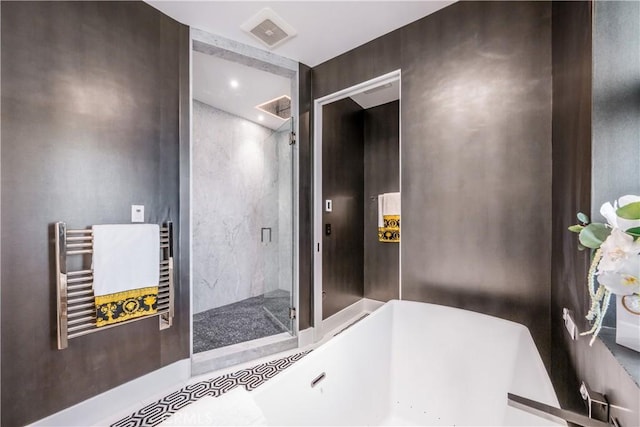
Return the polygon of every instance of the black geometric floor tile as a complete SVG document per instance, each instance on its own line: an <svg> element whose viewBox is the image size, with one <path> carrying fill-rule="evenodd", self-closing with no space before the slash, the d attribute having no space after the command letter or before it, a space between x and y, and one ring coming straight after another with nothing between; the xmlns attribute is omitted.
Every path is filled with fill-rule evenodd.
<svg viewBox="0 0 640 427"><path fill-rule="evenodd" d="M246 369L189 385L154 402L113 424L112 427L153 427L170 417L170 415L190 404L204 396L210 396L217 397L239 386L244 386L247 391L251 391L293 364L310 352L310 350L258 365L252 368Z"/></svg>

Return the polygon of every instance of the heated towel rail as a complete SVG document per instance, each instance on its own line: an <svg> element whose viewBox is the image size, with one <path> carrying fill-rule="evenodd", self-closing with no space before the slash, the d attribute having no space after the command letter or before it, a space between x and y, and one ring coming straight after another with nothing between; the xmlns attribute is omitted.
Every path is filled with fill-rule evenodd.
<svg viewBox="0 0 640 427"><path fill-rule="evenodd" d="M57 222L55 227L56 282L57 304L57 341L58 349L68 348L68 340L95 332L150 317L159 316L159 326L161 330L171 327L174 315L174 272L173 249L173 226L170 221L160 226L160 279L158 289L157 312L150 315L111 325L96 327L96 313L93 289L93 272L91 268L91 257L93 253L93 233L91 228L83 229L67 229L65 222Z"/></svg>

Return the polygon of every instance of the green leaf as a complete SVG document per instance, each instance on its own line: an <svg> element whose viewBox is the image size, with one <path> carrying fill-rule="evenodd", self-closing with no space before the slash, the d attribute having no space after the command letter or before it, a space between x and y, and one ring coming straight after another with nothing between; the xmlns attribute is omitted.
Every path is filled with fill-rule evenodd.
<svg viewBox="0 0 640 427"><path fill-rule="evenodd" d="M568 230L575 233L580 233L580 232L584 227L584 226L577 224L575 225L573 225L569 227L568 226Z"/></svg>
<svg viewBox="0 0 640 427"><path fill-rule="evenodd" d="M597 249L609 235L611 232L611 230L603 224L593 223L588 225L580 232L579 236L579 240L582 245L589 248L593 249Z"/></svg>
<svg viewBox="0 0 640 427"><path fill-rule="evenodd" d="M582 212L578 212L577 215L577 220L584 224L587 225L590 221L588 216Z"/></svg>
<svg viewBox="0 0 640 427"><path fill-rule="evenodd" d="M640 237L640 227L635 227L627 230L626 229L626 233L631 235L635 237Z"/></svg>
<svg viewBox="0 0 640 427"><path fill-rule="evenodd" d="M632 220L640 219L640 202L634 202L626 205L617 209L616 214L618 216L625 219Z"/></svg>
<svg viewBox="0 0 640 427"><path fill-rule="evenodd" d="M581 244L578 244L578 249L579 251L583 251L587 249L586 247Z"/></svg>

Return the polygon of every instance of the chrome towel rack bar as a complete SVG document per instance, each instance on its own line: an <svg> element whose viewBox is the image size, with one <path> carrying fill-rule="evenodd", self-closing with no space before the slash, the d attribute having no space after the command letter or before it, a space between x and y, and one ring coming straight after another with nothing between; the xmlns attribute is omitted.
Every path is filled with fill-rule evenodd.
<svg viewBox="0 0 640 427"><path fill-rule="evenodd" d="M155 316L159 316L159 329L165 329L171 327L174 315L174 271L173 248L173 222L167 222L160 227L160 276L158 289L157 312L146 316L133 319L120 323L100 327L96 326L95 300L93 290L93 274L90 257L93 253L93 233L91 229L68 229L64 222L57 222L55 227L56 279L57 313L57 341L58 349L64 349L68 347L68 341L73 338ZM82 264L82 268L75 270L68 270L68 258L80 254L83 258L76 260L76 264Z"/></svg>

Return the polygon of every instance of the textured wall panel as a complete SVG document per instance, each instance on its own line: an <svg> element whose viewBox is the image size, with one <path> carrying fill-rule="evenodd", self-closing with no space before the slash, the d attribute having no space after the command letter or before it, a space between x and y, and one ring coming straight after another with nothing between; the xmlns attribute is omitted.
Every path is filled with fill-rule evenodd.
<svg viewBox="0 0 640 427"><path fill-rule="evenodd" d="M280 272L291 273L291 151L288 141L288 132L280 133L194 100L193 109L193 162L192 166L193 192L193 290L194 294L193 309L194 314L257 296L282 287L291 291L291 278L283 276L280 284ZM288 186L288 191L280 191L280 185ZM286 266L280 270L280 257ZM261 233L263 228L270 228L268 232Z"/></svg>
<svg viewBox="0 0 640 427"><path fill-rule="evenodd" d="M331 224L331 236L323 235L323 290L326 294L323 300L323 319L328 317L362 298L363 294L364 215L363 217L364 162L362 108L352 100L348 98L323 107L323 200L329 199L333 200L333 209L331 213L323 212L323 225Z"/></svg>
<svg viewBox="0 0 640 427"><path fill-rule="evenodd" d="M465 2L456 4L404 28L402 32L402 197L403 211L402 274L403 298L438 303L486 313L523 323L530 328L545 361L549 358L550 241L551 191L551 93L550 4L542 2Z"/></svg>
<svg viewBox="0 0 640 427"><path fill-rule="evenodd" d="M324 63L314 68L314 99L399 68L402 72L401 108L402 112L402 298L455 306L521 322L530 328L546 363L550 360L549 313L551 244L551 8L548 2L458 2L418 21Z"/></svg>
<svg viewBox="0 0 640 427"><path fill-rule="evenodd" d="M181 107L189 81L185 66L189 46L186 28L141 2L2 2L2 382L2 425L24 425L189 355L188 284L188 269L177 268L177 317L173 327L160 333L156 317L72 340L65 351L55 349L55 287L53 255L53 222L65 221L74 228L101 223L129 223L131 204L145 204L146 221L158 223L169 219L184 226L180 213L180 144L188 143L187 110ZM183 261L178 243L185 244L176 226L176 256Z"/></svg>
<svg viewBox="0 0 640 427"><path fill-rule="evenodd" d="M593 147L592 213L597 214L602 203L612 200L620 195L640 193L640 167L638 163L640 156L640 1L598 1L594 3L595 15L593 42Z"/></svg>
<svg viewBox="0 0 640 427"><path fill-rule="evenodd" d="M313 324L313 262L314 256L313 225L313 162L311 138L312 128L312 102L311 85L312 75L311 68L301 63L299 69L299 133L297 137L297 141L299 156L299 283L299 329L304 330Z"/></svg>
<svg viewBox="0 0 640 427"><path fill-rule="evenodd" d="M396 243L379 242L377 237L378 221L378 206L377 199L371 198L383 193L400 191L399 101L395 101L363 111L364 139L364 296L375 300L386 301L399 298L399 281L400 245Z"/></svg>
<svg viewBox="0 0 640 427"><path fill-rule="evenodd" d="M576 211L589 212L593 205L592 217L597 214L601 203L626 192L636 191L640 186L638 163L640 145L637 96L640 71L640 5L636 2L596 2L595 30L592 34L592 2L558 2L553 4L553 160L552 321L552 379L561 404L571 409L584 412L584 406L577 391L581 380L586 381L592 389L606 394L611 403L628 408L630 412L613 410L612 415L618 418L622 425L640 425L640 389L601 340L597 339L592 347L588 345L590 336L572 342L566 333L561 315L564 307L571 309L580 330L588 330L590 326L584 317L590 304L586 286L589 257L589 252L578 252L578 238L566 228L576 222ZM600 336L615 333L604 328ZM638 354L628 350L630 357ZM617 351L624 352L624 348L618 346Z"/></svg>

